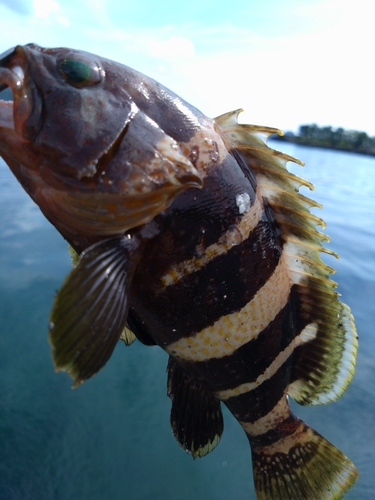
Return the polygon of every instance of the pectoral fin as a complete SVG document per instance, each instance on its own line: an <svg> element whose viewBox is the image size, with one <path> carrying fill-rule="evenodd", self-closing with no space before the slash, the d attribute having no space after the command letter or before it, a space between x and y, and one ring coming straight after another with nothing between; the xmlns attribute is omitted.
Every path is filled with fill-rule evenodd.
<svg viewBox="0 0 375 500"><path fill-rule="evenodd" d="M139 259L140 241L135 237L117 237L104 240L90 247L82 253L75 266L65 280L55 299L51 314L49 336L54 362L57 370L65 370L71 375L76 386L99 371L109 358L121 334L126 322L129 288L136 265Z"/></svg>
<svg viewBox="0 0 375 500"><path fill-rule="evenodd" d="M125 326L122 331L119 339L125 342L126 346L130 346L136 339L136 337L132 330ZM68 249L70 256L72 260L72 266L75 266L79 259L79 255L74 249L71 245L68 245Z"/></svg>
<svg viewBox="0 0 375 500"><path fill-rule="evenodd" d="M213 450L219 442L223 431L223 418L220 403L213 395L202 386L200 382L192 377L170 356L167 370L168 372L168 396L172 399L171 419L172 432L183 449L189 453L195 458L204 456Z"/></svg>

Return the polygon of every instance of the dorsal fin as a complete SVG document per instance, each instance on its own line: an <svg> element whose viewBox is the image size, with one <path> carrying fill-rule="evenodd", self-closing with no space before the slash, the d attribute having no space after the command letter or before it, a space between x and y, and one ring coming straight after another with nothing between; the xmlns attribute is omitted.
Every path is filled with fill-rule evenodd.
<svg viewBox="0 0 375 500"><path fill-rule="evenodd" d="M320 207L319 204L299 193L299 187L306 186L313 190L312 184L289 172L285 164L290 161L303 165L299 160L268 147L265 142L268 136L275 133L282 135L279 130L272 128L238 124L238 115L243 110L237 110L220 116L215 119L229 152L237 151L256 179L257 186L265 202L272 211L274 219L279 229L283 247L283 257L286 261L295 301L297 325L303 333L304 342L296 348L294 355L292 377L288 392L299 404L319 404L333 401L342 395L354 374L355 360L358 342L355 326L349 308L338 300L338 295L335 291L336 283L329 279L334 270L323 263L320 257L321 251L338 256L322 246L322 242L330 239L324 234L316 230L316 226L326 227L324 221L309 212L312 207Z"/></svg>

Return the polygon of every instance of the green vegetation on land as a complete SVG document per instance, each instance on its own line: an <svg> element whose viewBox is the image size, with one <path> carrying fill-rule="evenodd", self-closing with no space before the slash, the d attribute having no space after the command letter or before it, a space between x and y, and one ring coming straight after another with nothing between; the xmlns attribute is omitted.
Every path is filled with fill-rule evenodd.
<svg viewBox="0 0 375 500"><path fill-rule="evenodd" d="M320 127L315 124L310 125L300 125L298 135L288 132L283 136L272 136L272 139L280 140L306 145L322 147L354 152L371 155L375 155L375 137L369 137L366 132L351 130L345 130L341 128L334 129L330 126Z"/></svg>

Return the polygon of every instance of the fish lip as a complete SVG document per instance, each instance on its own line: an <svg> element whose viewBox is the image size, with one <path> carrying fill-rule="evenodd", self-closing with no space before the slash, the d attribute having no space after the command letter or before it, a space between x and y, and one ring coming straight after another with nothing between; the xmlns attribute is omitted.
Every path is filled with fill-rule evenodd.
<svg viewBox="0 0 375 500"><path fill-rule="evenodd" d="M9 49L0 55L0 68L2 67L6 67L6 65L13 54L14 54L15 50L16 47L12 47L14 48ZM8 88L8 85L5 83L1 83L0 81L0 92Z"/></svg>
<svg viewBox="0 0 375 500"><path fill-rule="evenodd" d="M25 47L21 46L17 46L0 55L0 91L9 88L13 96L13 100L7 101L0 100L0 129L3 133L8 134L13 133L13 139L17 136L19 140L26 141L33 140L40 126L40 120L41 102L32 80L28 76L28 55Z"/></svg>
<svg viewBox="0 0 375 500"><path fill-rule="evenodd" d="M7 128L15 131L14 103L17 96L22 90L24 78L24 74L22 68L18 66L16 72L8 68L0 67L0 90L4 90L9 87L13 95L13 101L4 101L0 100L0 127Z"/></svg>

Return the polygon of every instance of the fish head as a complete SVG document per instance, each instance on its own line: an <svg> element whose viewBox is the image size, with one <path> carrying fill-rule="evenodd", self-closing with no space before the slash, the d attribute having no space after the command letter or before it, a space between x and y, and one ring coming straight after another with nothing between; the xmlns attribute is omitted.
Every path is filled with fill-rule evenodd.
<svg viewBox="0 0 375 500"><path fill-rule="evenodd" d="M166 132L134 101L134 79L126 78L131 68L88 53L64 48L46 49L33 44L11 48L0 56L0 91L9 87L13 95L13 101L0 101L0 154L28 193L50 221L76 249L80 250L98 239L115 235L148 222L168 206L181 191L187 188L198 188L202 186L202 178L190 161L183 153L178 142Z"/></svg>

